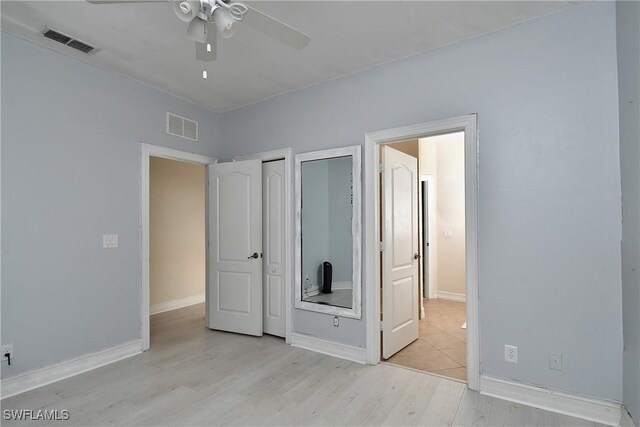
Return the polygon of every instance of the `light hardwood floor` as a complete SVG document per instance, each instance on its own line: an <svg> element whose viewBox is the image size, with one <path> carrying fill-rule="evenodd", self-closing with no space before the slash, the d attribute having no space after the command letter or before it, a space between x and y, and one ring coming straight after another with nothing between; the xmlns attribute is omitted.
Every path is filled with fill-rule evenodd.
<svg viewBox="0 0 640 427"><path fill-rule="evenodd" d="M552 426L595 425L589 422L480 395L466 389L465 384L390 365L366 366L288 346L282 339L269 336L258 338L207 330L204 326L204 306L193 306L152 316L152 346L148 352L2 401L2 409L66 409L70 411L70 421L32 422L23 425L357 425L405 425ZM3 425L21 425L3 420Z"/></svg>

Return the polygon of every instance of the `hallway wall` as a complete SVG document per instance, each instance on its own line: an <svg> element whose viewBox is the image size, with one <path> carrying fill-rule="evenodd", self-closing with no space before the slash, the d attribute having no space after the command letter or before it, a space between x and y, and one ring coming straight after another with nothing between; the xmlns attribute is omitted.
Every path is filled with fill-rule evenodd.
<svg viewBox="0 0 640 427"><path fill-rule="evenodd" d="M150 301L152 312L154 305L195 296L205 296L205 166L156 157L150 157L150 233L149 237L150 247Z"/></svg>

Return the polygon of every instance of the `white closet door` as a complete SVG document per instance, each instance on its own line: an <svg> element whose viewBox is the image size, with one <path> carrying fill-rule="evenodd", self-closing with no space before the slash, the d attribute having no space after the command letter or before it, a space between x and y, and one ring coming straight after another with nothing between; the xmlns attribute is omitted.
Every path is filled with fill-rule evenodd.
<svg viewBox="0 0 640 427"><path fill-rule="evenodd" d="M264 255L263 266L264 270L263 279L263 329L265 333L278 336L285 337L285 276L287 265L285 254L285 196L284 189L285 165L284 160L263 163L262 176L263 194L263 241Z"/></svg>
<svg viewBox="0 0 640 427"><path fill-rule="evenodd" d="M419 292L418 257L418 224L417 159L387 146L382 146L383 175L382 200L383 228L382 233L383 250L382 254L383 276L382 292L383 324L382 340L383 344L383 359L388 358L419 338L418 301Z"/></svg>
<svg viewBox="0 0 640 427"><path fill-rule="evenodd" d="M236 162L208 165L208 251L207 326L214 329L259 336L263 334L262 295L262 164L259 160L249 160Z"/></svg>

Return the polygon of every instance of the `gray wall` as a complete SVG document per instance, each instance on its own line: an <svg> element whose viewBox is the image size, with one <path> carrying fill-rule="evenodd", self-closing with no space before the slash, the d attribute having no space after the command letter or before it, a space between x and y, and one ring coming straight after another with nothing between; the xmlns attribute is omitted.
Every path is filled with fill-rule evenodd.
<svg viewBox="0 0 640 427"><path fill-rule="evenodd" d="M219 141L220 128L218 115L112 72L106 71L2 33L2 130L2 226L2 343L13 343L16 356L10 367L3 365L3 378L139 338L140 271L139 206L140 141L215 156L214 143ZM165 116L166 110L200 121L200 142L196 144L165 134ZM119 233L119 249L102 249L102 233Z"/></svg>
<svg viewBox="0 0 640 427"><path fill-rule="evenodd" d="M483 374L530 383L587 396L621 401L622 397L622 351L620 265L620 174L619 170L615 3L595 2L501 31L378 67L366 72L341 78L224 114L222 158L291 146L298 152L361 144L366 132L478 112L480 137L479 258L481 366ZM295 309L294 331L358 346L365 346L365 321L345 318L334 328L331 316ZM548 352L564 353L564 371L560 373L548 369ZM519 346L519 364L508 364L503 361L505 343Z"/></svg>
<svg viewBox="0 0 640 427"><path fill-rule="evenodd" d="M634 419L636 424L640 424L640 3L634 1L616 2L618 56L620 135L620 156L622 191L622 288L624 347L623 370L624 383L623 400Z"/></svg>

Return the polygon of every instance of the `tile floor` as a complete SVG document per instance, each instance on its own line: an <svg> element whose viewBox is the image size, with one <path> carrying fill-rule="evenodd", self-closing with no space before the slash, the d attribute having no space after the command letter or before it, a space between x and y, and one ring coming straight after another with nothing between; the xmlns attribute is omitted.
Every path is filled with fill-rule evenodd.
<svg viewBox="0 0 640 427"><path fill-rule="evenodd" d="M387 360L388 363L398 365L462 380L466 380L466 329L460 328L466 320L466 310L465 303L438 299L425 300L425 307L426 317L420 320L420 338Z"/></svg>

